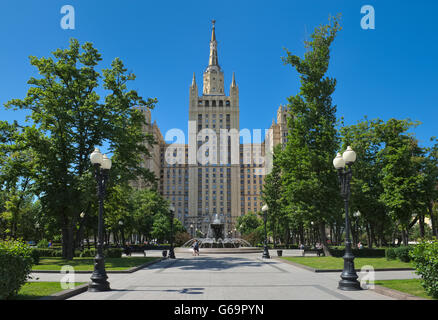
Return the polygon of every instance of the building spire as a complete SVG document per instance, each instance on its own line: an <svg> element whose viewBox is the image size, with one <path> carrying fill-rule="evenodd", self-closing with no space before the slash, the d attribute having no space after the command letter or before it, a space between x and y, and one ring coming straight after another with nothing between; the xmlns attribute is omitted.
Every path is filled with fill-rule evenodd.
<svg viewBox="0 0 438 320"><path fill-rule="evenodd" d="M215 32L215 25L216 21L214 20L212 20L212 34L210 44L210 49L209 66L215 66L219 67L218 60L217 48L217 44Z"/></svg>
<svg viewBox="0 0 438 320"><path fill-rule="evenodd" d="M193 74L192 83L192 87L196 86L195 71Z"/></svg>
<svg viewBox="0 0 438 320"><path fill-rule="evenodd" d="M233 71L232 82L231 88L232 87L236 87L235 74Z"/></svg>

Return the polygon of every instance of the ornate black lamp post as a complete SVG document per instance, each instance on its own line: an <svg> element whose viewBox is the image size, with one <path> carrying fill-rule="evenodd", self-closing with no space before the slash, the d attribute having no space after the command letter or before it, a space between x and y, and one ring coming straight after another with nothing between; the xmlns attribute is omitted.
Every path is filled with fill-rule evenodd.
<svg viewBox="0 0 438 320"><path fill-rule="evenodd" d="M350 194L350 184L352 176L352 170L351 168L356 159L356 154L350 146L349 146L342 156L339 152L333 161L333 165L338 171L341 190L341 195L344 199L345 211L345 241L346 245L345 254L343 257L344 261L344 267L338 289L348 291L362 290L359 281L357 280L358 276L356 273L354 265L354 257L352 253L352 249L350 235L350 227L348 207L348 202Z"/></svg>
<svg viewBox="0 0 438 320"><path fill-rule="evenodd" d="M99 209L98 222L98 237L97 254L95 258L94 271L91 277L91 283L89 283L88 291L92 292L111 291L107 277L108 279L105 269L105 265L103 251L103 205L110 169L112 164L110 159L106 155L102 155L97 147L90 156L91 162L95 168L95 176L98 188Z"/></svg>
<svg viewBox="0 0 438 320"><path fill-rule="evenodd" d="M266 226L267 222L267 218L268 206L265 204L262 208L264 223L264 249L262 258L269 259L270 259L270 257L267 245L267 228Z"/></svg>
<svg viewBox="0 0 438 320"><path fill-rule="evenodd" d="M173 246L173 224L175 208L172 204L169 209L170 211L170 232L171 233L170 237L170 241L169 258L171 259L176 259Z"/></svg>

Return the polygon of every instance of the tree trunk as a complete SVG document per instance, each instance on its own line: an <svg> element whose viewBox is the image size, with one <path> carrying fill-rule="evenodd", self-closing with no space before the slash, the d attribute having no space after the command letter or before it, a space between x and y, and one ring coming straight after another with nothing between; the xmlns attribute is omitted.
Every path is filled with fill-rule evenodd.
<svg viewBox="0 0 438 320"><path fill-rule="evenodd" d="M402 238L403 244L404 246L408 246L408 241L409 243L408 236L408 231L407 229L403 229L402 232Z"/></svg>
<svg viewBox="0 0 438 320"><path fill-rule="evenodd" d="M323 222L322 221L319 225L319 235L325 256L329 256L330 257L332 256L330 252L329 248L327 244L327 240L325 230L325 223Z"/></svg>
<svg viewBox="0 0 438 320"><path fill-rule="evenodd" d="M424 227L425 222L425 218L423 214L420 214L419 221L419 225L420 237L423 238L425 237L425 225Z"/></svg>
<svg viewBox="0 0 438 320"><path fill-rule="evenodd" d="M64 217L64 219L62 227L62 255L63 259L70 260L72 260L74 256L74 232L73 227L71 223L67 217Z"/></svg>
<svg viewBox="0 0 438 320"><path fill-rule="evenodd" d="M370 228L368 223L365 224L367 237L368 245L369 248L372 248L372 241Z"/></svg>
<svg viewBox="0 0 438 320"><path fill-rule="evenodd" d="M438 238L437 223L437 218L434 213L433 210L433 203L429 201L428 208L431 221L432 233L434 237Z"/></svg>

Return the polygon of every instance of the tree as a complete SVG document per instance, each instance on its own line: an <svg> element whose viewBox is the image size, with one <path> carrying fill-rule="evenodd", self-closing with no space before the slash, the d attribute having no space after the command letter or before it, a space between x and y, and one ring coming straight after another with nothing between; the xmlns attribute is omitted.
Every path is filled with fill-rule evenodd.
<svg viewBox="0 0 438 320"><path fill-rule="evenodd" d="M328 69L330 57L330 48L340 28L339 17L331 17L328 24L316 28L309 41L305 41L306 52L303 59L287 51L287 57L283 58L284 64L290 64L300 74L301 86L299 94L288 98L288 111L290 115L288 122L289 133L284 151L281 155L281 164L283 184L287 201L287 211L292 212L300 212L307 221L313 221L318 224L322 244L326 255L330 255L325 234L325 225L340 209L340 197L336 173L332 166L332 161L338 149L338 135L336 129L336 106L332 105L332 95L336 86L336 79L325 76Z"/></svg>
<svg viewBox="0 0 438 320"><path fill-rule="evenodd" d="M44 211L56 218L58 224L62 231L62 240L63 258L73 259L74 231L81 213L95 198L95 183L89 157L95 146L108 145L109 152L113 154L113 166L110 180L112 185L139 177L145 180L151 179L150 171L141 167L141 158L148 153L145 141L151 141L151 136L142 132L142 126L146 125L144 117L134 106L152 108L157 101L151 98L146 101L133 90L128 91L127 84L135 79L135 75L128 72L119 58L114 59L109 69L103 69L101 75L96 69L102 57L90 42L81 46L77 40L71 39L69 48L56 50L50 58L29 57L31 64L37 68L41 78L32 77L27 83L31 85L24 100L14 99L4 104L8 108L15 108L30 111L31 125L24 128L23 133L28 148L33 152L36 174L34 178L35 193L40 199ZM103 100L96 92L101 88L107 94ZM103 78L103 85L99 85L99 78Z"/></svg>
<svg viewBox="0 0 438 320"><path fill-rule="evenodd" d="M151 189L134 190L132 199L133 203L133 208L132 215L134 223L133 227L133 231L146 238L150 239L153 227L154 217L157 215L164 215L168 214L169 203L155 190Z"/></svg>
<svg viewBox="0 0 438 320"><path fill-rule="evenodd" d="M368 240L368 245L371 249L374 240L375 234L378 233L380 242L384 241L384 235L385 231L392 223L387 213L386 207L380 200L380 196L383 192L383 188L380 177L380 173L382 169L382 163L378 157L379 153L383 146L383 142L377 132L377 127L382 125L383 121L379 119L371 120L365 119L357 123L358 124L341 128L342 142L342 149L345 150L350 145L357 154L357 160L352 168L354 170L351 183L351 196L350 205L353 212L359 211L364 224ZM358 235L353 232L353 243L359 242Z"/></svg>
<svg viewBox="0 0 438 320"><path fill-rule="evenodd" d="M425 191L422 187L424 182L425 176L421 174L421 164L423 155L423 151L418 145L417 141L410 135L406 133L408 129L419 124L408 120L389 119L386 124L382 124L377 127L378 133L385 144L385 147L379 151L379 157L382 163L382 168L379 178L381 179L383 190L380 197L380 201L385 205L392 219L400 225L404 245L408 245L408 236L409 230L414 224L411 219L420 212L424 204L421 203Z"/></svg>
<svg viewBox="0 0 438 320"><path fill-rule="evenodd" d="M256 214L252 212L249 212L246 214L238 217L236 229L243 235L246 235L251 233L258 229L258 228L263 227L263 222L259 215Z"/></svg>
<svg viewBox="0 0 438 320"><path fill-rule="evenodd" d="M274 246L277 242L277 239L282 230L286 230L284 231L289 234L289 223L287 223L284 207L284 201L282 187L281 168L277 161L278 157L277 156L281 151L281 145L277 145L274 151L273 158L273 167L271 172L265 176L263 187L262 198L268 206L268 225L272 232L274 242Z"/></svg>

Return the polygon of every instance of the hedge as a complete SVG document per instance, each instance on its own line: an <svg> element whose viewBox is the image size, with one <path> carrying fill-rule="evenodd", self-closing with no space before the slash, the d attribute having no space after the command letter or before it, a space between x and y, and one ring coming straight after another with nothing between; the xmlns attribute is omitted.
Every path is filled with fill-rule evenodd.
<svg viewBox="0 0 438 320"><path fill-rule="evenodd" d="M401 246L394 249L395 254L400 261L405 262L409 262L411 259L409 253L411 249L410 247L406 246Z"/></svg>
<svg viewBox="0 0 438 320"><path fill-rule="evenodd" d="M121 258L123 249L119 248L106 248L108 249L104 249L104 256L108 258ZM97 251L95 248L91 248L89 249L85 249L80 253L80 257L95 257L97 253Z"/></svg>
<svg viewBox="0 0 438 320"><path fill-rule="evenodd" d="M363 248L361 249L352 249L352 252L355 257L372 258L373 258L385 257L385 249L381 248ZM338 247L339 248L330 247L329 250L333 257L343 257L345 253L345 248L342 249Z"/></svg>
<svg viewBox="0 0 438 320"><path fill-rule="evenodd" d="M32 257L32 251L30 247L22 241L16 240L10 240L8 241L0 241L0 299L7 299L16 295L20 289L22 285L24 285L29 277L34 260Z"/></svg>
<svg viewBox="0 0 438 320"><path fill-rule="evenodd" d="M417 274L421 276L421 283L425 290L427 294L428 294L435 298L438 298L438 240L432 241L425 241L420 243L413 248L410 252L410 257L412 258Z"/></svg>
<svg viewBox="0 0 438 320"><path fill-rule="evenodd" d="M389 260L395 260L397 257L395 252L395 248L387 248L385 252L386 259Z"/></svg>

